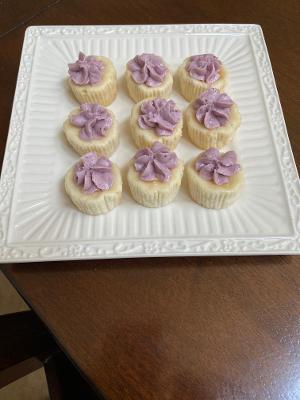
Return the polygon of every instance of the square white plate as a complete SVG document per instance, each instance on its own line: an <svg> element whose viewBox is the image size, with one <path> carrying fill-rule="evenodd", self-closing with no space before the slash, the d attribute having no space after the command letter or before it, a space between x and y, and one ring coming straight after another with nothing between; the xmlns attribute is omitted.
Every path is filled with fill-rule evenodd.
<svg viewBox="0 0 300 400"><path fill-rule="evenodd" d="M0 262L6 262L123 257L244 254L300 254L300 198L299 181L290 146L268 55L261 28L255 25L146 25L142 26L44 26L28 28L25 36L0 185ZM64 192L63 179L65 172L79 157L66 143L62 133L62 123L76 104L66 85L67 64L77 59L79 49L88 54L101 54L110 57L116 67L119 80L118 98L111 106L120 124L121 144L111 159L123 168L136 151L130 136L129 119L132 102L126 92L122 78L126 62L138 53L153 52L161 55L175 71L186 56L202 53L214 53L222 60L230 74L230 84L226 91L238 104L242 117L242 123L237 138L232 146L238 153L246 175L246 186L241 198L232 207L222 210L208 210L191 201L184 184L174 203L159 209L144 208L133 201L125 183L122 204L107 215L94 217L82 214L76 210ZM176 151L185 162L198 154L199 150L183 137ZM188 103L174 90L172 96L183 110Z"/></svg>

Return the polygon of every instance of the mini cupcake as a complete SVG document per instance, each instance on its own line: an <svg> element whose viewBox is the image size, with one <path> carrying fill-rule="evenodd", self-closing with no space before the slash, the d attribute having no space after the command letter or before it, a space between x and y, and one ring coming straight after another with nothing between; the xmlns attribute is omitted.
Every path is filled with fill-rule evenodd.
<svg viewBox="0 0 300 400"><path fill-rule="evenodd" d="M227 83L227 72L220 60L212 54L203 54L201 55L195 55L185 59L183 63L178 70L178 80L181 93L189 102L211 87L217 88L219 91L223 90Z"/></svg>
<svg viewBox="0 0 300 400"><path fill-rule="evenodd" d="M187 134L192 142L198 147L202 149L206 149L212 147L222 148L231 141L236 131L240 125L241 120L239 111L237 106L227 94L221 93L216 88L211 88L202 94L192 103L188 107L185 112L185 127Z"/></svg>
<svg viewBox="0 0 300 400"><path fill-rule="evenodd" d="M172 152L164 145L156 141L151 148L140 149L130 163L127 176L129 185L133 198L139 203L147 207L161 207L173 201L177 194L180 187L184 168L183 162L177 158L176 154Z"/></svg>
<svg viewBox="0 0 300 400"><path fill-rule="evenodd" d="M98 157L96 153L91 152L84 155L67 173L65 177L65 189L72 201L81 212L92 215L106 214L120 203L122 192L122 182L121 173L117 165L113 163L105 157Z"/></svg>
<svg viewBox="0 0 300 400"><path fill-rule="evenodd" d="M69 68L68 72L70 76L68 80L71 90L79 103L98 103L106 106L112 103L115 99L117 92L117 88L116 71L111 61L107 58L103 56L85 56L81 51L79 54L79 58L75 63L69 64Z"/></svg>
<svg viewBox="0 0 300 400"><path fill-rule="evenodd" d="M143 100L135 105L132 110L130 122L133 140L138 148L149 147L155 142L157 141L172 149L176 147L182 135L183 120L181 111L177 107L174 101L161 98Z"/></svg>
<svg viewBox="0 0 300 400"><path fill-rule="evenodd" d="M204 207L216 209L226 208L236 201L240 194L244 181L244 176L242 171L240 165L236 163L237 157L235 151L229 151L225 153L220 153L218 149L214 148L210 148L200 154L197 158L190 161L186 168L187 180L190 193L193 200Z"/></svg>
<svg viewBox="0 0 300 400"><path fill-rule="evenodd" d="M164 62L162 58L154 54L150 54L144 53L135 57L127 63L127 67L125 75L125 78L130 96L136 103L143 99L153 97L168 97L171 93L173 82L172 74L168 66Z"/></svg>
<svg viewBox="0 0 300 400"><path fill-rule="evenodd" d="M98 104L87 104L81 104L80 109L77 109L70 113L69 117L64 123L63 128L66 138L70 144L78 154L82 155L89 152L95 152L99 155L108 157L114 152L118 145L119 141L119 136L117 128L117 123L113 112Z"/></svg>

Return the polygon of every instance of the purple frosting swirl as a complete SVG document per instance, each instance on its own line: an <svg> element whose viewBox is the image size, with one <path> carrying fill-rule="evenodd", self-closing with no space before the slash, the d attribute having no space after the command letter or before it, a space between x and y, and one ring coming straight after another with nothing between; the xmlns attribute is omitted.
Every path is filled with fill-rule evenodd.
<svg viewBox="0 0 300 400"><path fill-rule="evenodd" d="M157 98L156 99L143 102L140 108L140 115L138 118L138 124L140 128L145 129L153 128L155 132L158 136L170 136L181 118L181 111L176 108L176 104L173 100L169 100Z"/></svg>
<svg viewBox="0 0 300 400"><path fill-rule="evenodd" d="M96 153L91 152L86 154L85 154L75 166L75 172L74 179L76 184L83 187L83 191L88 194L90 194L100 190L102 191L110 189L113 183L112 164L110 160L105 157L98 157Z"/></svg>
<svg viewBox="0 0 300 400"><path fill-rule="evenodd" d="M135 56L134 59L130 60L127 65L133 79L137 84L144 84L151 87L159 86L163 81L167 73L168 69L164 62L162 58L154 54L143 53L143 54Z"/></svg>
<svg viewBox="0 0 300 400"><path fill-rule="evenodd" d="M74 63L68 64L69 68L68 72L72 81L77 85L93 85L99 82L101 79L102 72L104 68L104 64L93 56L86 56L81 51L79 54L79 59Z"/></svg>
<svg viewBox="0 0 300 400"><path fill-rule="evenodd" d="M229 178L237 173L240 169L240 165L236 163L237 159L236 153L233 151L229 151L223 154L220 154L219 150L215 148L211 148L200 154L195 163L195 169L204 180L209 181L213 181L216 185L221 185L225 184L229 182Z"/></svg>
<svg viewBox="0 0 300 400"><path fill-rule="evenodd" d="M200 95L195 101L193 106L196 111L196 118L199 122L203 123L206 128L210 129L214 129L225 125L229 118L231 107L234 103L230 97L225 93L220 93L216 88L210 88L205 92Z"/></svg>
<svg viewBox="0 0 300 400"><path fill-rule="evenodd" d="M178 164L178 159L176 154L172 152L164 145L159 142L155 142L151 148L147 148L139 150L136 154L134 158L134 163L135 169L139 174L140 179L144 181L153 181L158 180L164 182L168 181L172 174L171 170L175 168Z"/></svg>
<svg viewBox="0 0 300 400"><path fill-rule="evenodd" d="M80 138L84 140L89 140L98 139L103 137L107 135L107 131L112 125L112 117L106 108L97 104L84 103L86 104L81 104L79 113L70 117L70 122L77 127L81 128L80 133Z"/></svg>
<svg viewBox="0 0 300 400"><path fill-rule="evenodd" d="M195 55L190 57L186 65L186 69L189 73L191 77L197 80L207 82L205 83L211 84L217 80L218 80L220 76L219 72L221 68L222 63L217 57L212 54L204 54L202 55Z"/></svg>

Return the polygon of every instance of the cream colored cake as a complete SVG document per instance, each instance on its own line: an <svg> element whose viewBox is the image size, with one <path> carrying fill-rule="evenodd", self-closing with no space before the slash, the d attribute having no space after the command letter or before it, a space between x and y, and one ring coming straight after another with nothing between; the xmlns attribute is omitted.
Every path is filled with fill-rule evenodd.
<svg viewBox="0 0 300 400"><path fill-rule="evenodd" d="M184 165L183 161L179 160L179 164L172 172L172 176L168 182L152 181L154 182L147 182L140 180L139 176L135 169L132 160L130 163L127 176L128 182L132 195L136 202L137 202L144 206L152 208L165 206L173 201L177 194L179 190L184 169Z"/></svg>
<svg viewBox="0 0 300 400"><path fill-rule="evenodd" d="M183 161L179 160L175 153L170 151L167 147L156 141L151 147L139 150L129 164L127 177L132 196L137 202L146 207L161 207L166 205L173 201L179 190L184 169L184 165Z"/></svg>
<svg viewBox="0 0 300 400"><path fill-rule="evenodd" d="M108 157L115 151L118 146L119 142L119 138L118 125L114 113L110 110L106 109L110 115L112 119L112 124L110 128L106 132L105 136L89 140L85 140L80 137L81 128L76 126L70 121L71 117L81 112L79 108L72 111L67 119L63 125L63 130L66 138L69 143L73 148L79 155L83 155L89 152L95 152L99 155Z"/></svg>
<svg viewBox="0 0 300 400"><path fill-rule="evenodd" d="M159 97L167 97L171 94L173 83L173 77L170 69L161 57L155 54L147 53L142 53L144 54L137 55L131 60L126 65L125 79L130 97L136 102L138 102L146 98Z"/></svg>
<svg viewBox="0 0 300 400"><path fill-rule="evenodd" d="M175 149L182 135L183 121L183 115L180 119L173 130L172 134L168 136L160 136L156 133L155 128L144 129L140 127L138 121L140 114L141 105L146 101L154 100L154 98L150 99L143 100L133 106L131 114L130 123L132 137L135 143L138 148L151 147L153 143L157 141L165 145L172 150Z"/></svg>
<svg viewBox="0 0 300 400"><path fill-rule="evenodd" d="M102 56L96 56L95 58L100 61L104 64L104 68L102 72L100 82L92 85L78 85L73 82L71 78L68 78L68 82L71 89L75 97L80 104L85 103L97 103L106 106L110 105L115 99L117 94L117 76L116 71L112 63L109 58Z"/></svg>
<svg viewBox="0 0 300 400"><path fill-rule="evenodd" d="M125 77L126 83L130 97L132 98L134 102L138 102L142 100L147 98L160 97L169 97L172 91L173 82L173 78L172 74L170 70L168 71L163 83L161 85L154 87L150 87L144 84L138 84L133 80L131 76L131 72L127 69L125 73Z"/></svg>
<svg viewBox="0 0 300 400"><path fill-rule="evenodd" d="M184 113L184 129L192 143L201 149L207 149L213 147L221 148L231 142L237 129L239 128L241 121L240 113L236 104L232 105L227 123L223 126L213 129L209 129L204 126L203 122L199 122L196 118L196 112L192 102L187 108Z"/></svg>
<svg viewBox="0 0 300 400"><path fill-rule="evenodd" d="M86 214L93 215L105 214L114 208L120 203L122 195L122 179L120 170L117 165L113 163L112 165L113 183L111 187L107 190L99 190L92 193L85 193L82 186L79 186L74 179L74 166L70 168L65 177L65 190L76 207L82 212Z"/></svg>
<svg viewBox="0 0 300 400"><path fill-rule="evenodd" d="M229 182L222 185L218 185L212 181L204 180L195 169L195 163L197 158L193 158L187 165L185 169L186 173L189 191L193 200L204 207L214 209L220 209L228 207L238 199L241 193L244 183L244 174L242 168L234 175L229 178Z"/></svg>
<svg viewBox="0 0 300 400"><path fill-rule="evenodd" d="M192 77L186 69L187 64L189 61L189 57L184 60L184 61L178 69L177 72L177 77L180 91L183 96L186 100L190 102L194 100L198 96L205 91L211 87L217 88L218 90L223 91L226 86L228 82L228 74L226 68L222 64L220 71L220 78L213 83L209 84L204 81L198 80Z"/></svg>

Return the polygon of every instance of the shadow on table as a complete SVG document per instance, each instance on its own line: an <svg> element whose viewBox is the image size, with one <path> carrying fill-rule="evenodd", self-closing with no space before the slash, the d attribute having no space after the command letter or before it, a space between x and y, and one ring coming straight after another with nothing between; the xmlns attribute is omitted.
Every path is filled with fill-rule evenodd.
<svg viewBox="0 0 300 400"><path fill-rule="evenodd" d="M8 269L14 272L30 273L41 270L47 272L70 271L70 269L74 271L119 270L127 269L136 270L168 269L170 268L174 269L183 268L187 270L203 268L236 268L242 270L250 266L257 267L269 266L276 268L277 265L290 264L293 260L293 256L265 256L239 257L235 256L217 257L162 257L109 259L77 260L64 261L63 264L59 262L51 262L20 264L13 264L1 267L4 271Z"/></svg>

